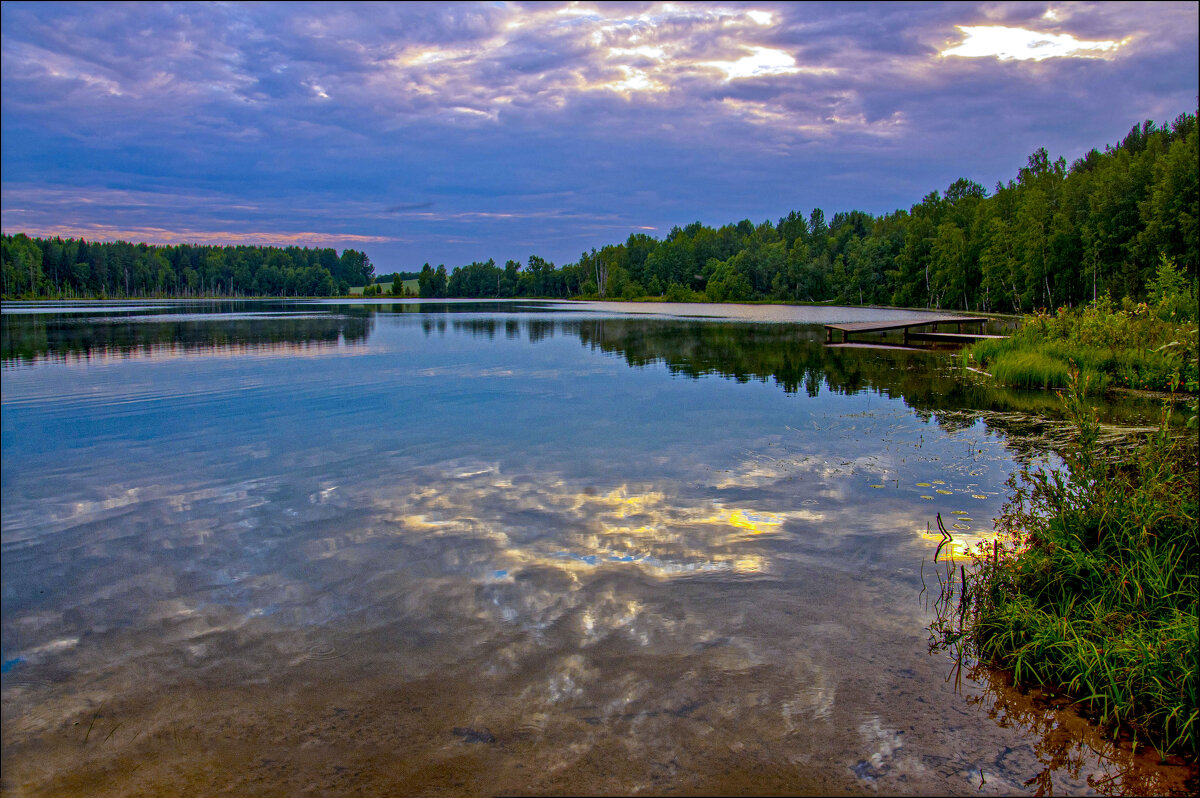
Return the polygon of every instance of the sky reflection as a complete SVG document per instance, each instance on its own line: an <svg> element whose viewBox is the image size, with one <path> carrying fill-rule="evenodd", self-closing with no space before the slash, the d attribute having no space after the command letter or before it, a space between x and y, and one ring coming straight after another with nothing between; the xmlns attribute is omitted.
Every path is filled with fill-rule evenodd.
<svg viewBox="0 0 1200 798"><path fill-rule="evenodd" d="M1004 435L980 420L948 424L863 380L853 391L840 384L857 354L844 354L815 391L787 391L764 379L726 379L718 374L747 371L710 351L704 324L650 320L596 326L545 315L376 313L353 358L260 357L136 360L73 367L51 357L5 372L2 442L4 733L5 778L53 790L129 757L162 766L112 780L114 793L183 782L202 792L243 788L259 777L296 788L269 760L337 793L343 771L386 793L454 787L447 760L490 779L479 791L628 792L680 785L703 792L834 788L965 792L976 789L982 752L1015 751L996 773L984 763L993 792L1020 783L1040 766L1021 734L974 712L945 683L943 663L927 655L921 571L938 547L926 534L937 512L967 540L986 537L1013 465ZM674 350L647 351L659 335L717 367L692 379ZM762 338L745 328L721 328L719 339L757 351ZM1082 791L1082 775L1052 773L1059 792ZM387 770L362 759L364 747L386 753ZM91 723L106 745L80 745ZM48 333L47 351L76 343ZM953 718L955 743L943 740L944 719ZM787 351L809 352L798 332Z"/></svg>

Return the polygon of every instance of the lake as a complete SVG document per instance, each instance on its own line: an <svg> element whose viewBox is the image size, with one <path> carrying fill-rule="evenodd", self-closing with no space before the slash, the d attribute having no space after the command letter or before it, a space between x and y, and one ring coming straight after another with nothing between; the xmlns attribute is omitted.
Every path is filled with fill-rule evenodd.
<svg viewBox="0 0 1200 798"><path fill-rule="evenodd" d="M10 794L194 794L807 793L1011 794L1161 791L1179 775L1105 741L1074 714L1009 688L1001 674L960 668L929 645L934 599L955 555L991 537L1013 473L1025 459L1054 462L1043 441L1055 431L1053 394L1004 391L964 378L946 352L825 347L822 323L916 315L873 309L528 302L208 302L5 304L2 386L3 790ZM1105 408L1116 423L1154 423L1154 405ZM936 561L938 513L956 535Z"/></svg>

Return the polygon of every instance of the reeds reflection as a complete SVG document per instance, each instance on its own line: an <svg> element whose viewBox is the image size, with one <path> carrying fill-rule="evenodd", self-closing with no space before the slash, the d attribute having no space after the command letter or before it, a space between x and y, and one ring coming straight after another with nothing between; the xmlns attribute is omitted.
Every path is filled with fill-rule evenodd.
<svg viewBox="0 0 1200 798"><path fill-rule="evenodd" d="M977 665L970 669L964 696L969 704L980 707L1000 726L1019 728L1031 736L1034 752L1042 767L1021 785L1039 796L1054 795L1054 773L1067 772L1074 778L1083 777L1090 789L1101 795L1158 796L1194 793L1195 771L1177 757L1160 764L1157 754L1144 748L1138 753L1126 740L1107 737L1084 718L1072 710L1069 700L1050 691L1039 689L1023 692L1015 689L1005 673Z"/></svg>

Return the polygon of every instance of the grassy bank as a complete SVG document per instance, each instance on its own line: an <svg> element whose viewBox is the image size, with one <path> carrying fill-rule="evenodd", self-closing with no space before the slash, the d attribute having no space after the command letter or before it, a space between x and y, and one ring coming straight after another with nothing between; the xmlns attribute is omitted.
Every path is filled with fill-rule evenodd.
<svg viewBox="0 0 1200 798"><path fill-rule="evenodd" d="M1010 671L1019 686L1044 685L1072 697L1103 725L1133 733L1139 743L1150 743L1161 752L1196 757L1198 713L1197 663L1200 659L1197 594L1200 545L1197 528L1197 438L1194 431L1172 435L1165 410L1158 434L1116 457L1098 445L1099 427L1094 411L1085 406L1083 388L1074 383L1064 398L1065 409L1079 430L1077 444L1064 454L1065 468L1026 467L1012 479L1013 494L996 526L1008 540L976 555L963 577L956 600L941 602L942 615L933 628L945 646L965 646L969 654Z"/></svg>
<svg viewBox="0 0 1200 798"><path fill-rule="evenodd" d="M1090 392L1098 393L1113 387L1175 392L1180 390L1195 393L1198 387L1197 356L1197 305L1195 281L1188 285L1182 272L1171 261L1162 260L1147 303L1135 303L1127 299L1118 306L1106 296L1082 308L1061 308L1055 313L1041 313L1026 317L1020 329L1009 338L979 341L963 353L964 364L984 369L1000 382L1013 387L1066 388L1072 364L1079 369Z"/></svg>

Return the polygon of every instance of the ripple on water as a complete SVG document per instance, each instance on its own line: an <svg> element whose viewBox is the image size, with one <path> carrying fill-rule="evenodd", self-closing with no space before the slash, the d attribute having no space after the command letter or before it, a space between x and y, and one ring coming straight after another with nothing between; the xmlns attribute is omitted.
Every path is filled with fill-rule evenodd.
<svg viewBox="0 0 1200 798"><path fill-rule="evenodd" d="M345 656L345 652L338 651L334 645L323 642L318 642L308 647L305 651L303 658L312 661L324 661L337 659Z"/></svg>
<svg viewBox="0 0 1200 798"><path fill-rule="evenodd" d="M44 730L53 724L54 718L45 701L38 700L38 696L44 696L55 686L51 680L37 678L26 674L12 675L10 663L6 662L9 667L3 674L2 683L5 721L13 723L13 729L18 732L31 732Z"/></svg>
<svg viewBox="0 0 1200 798"><path fill-rule="evenodd" d="M542 737L545 732L547 724L547 714L539 712L524 716L516 728L514 736L518 739L523 740L535 740Z"/></svg>

